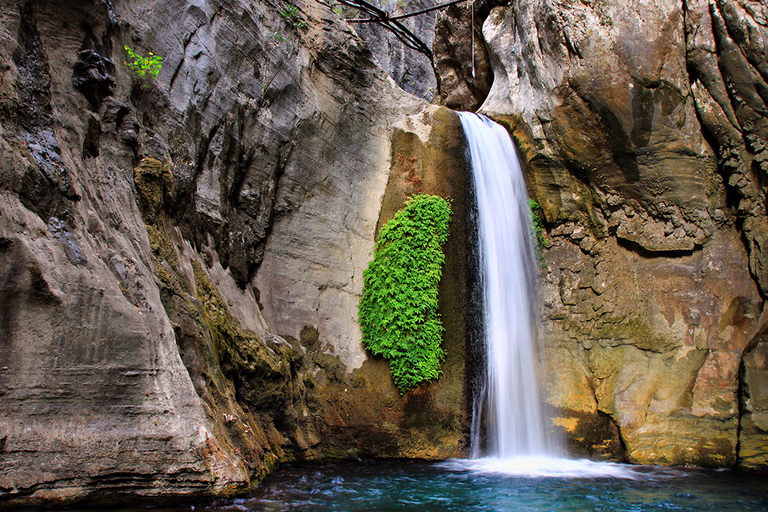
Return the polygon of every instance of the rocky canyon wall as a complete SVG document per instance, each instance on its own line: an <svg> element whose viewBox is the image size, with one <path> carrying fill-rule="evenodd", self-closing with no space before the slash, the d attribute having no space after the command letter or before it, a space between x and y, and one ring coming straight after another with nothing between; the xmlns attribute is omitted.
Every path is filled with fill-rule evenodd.
<svg viewBox="0 0 768 512"><path fill-rule="evenodd" d="M0 469L0 506L193 497L225 496L246 490L278 461L333 457L372 456L449 457L461 452L465 435L464 360L466 338L465 169L458 119L446 109L431 106L399 89L331 6L312 1L298 3L295 17L281 15L285 3L226 1L17 1L4 2L0 22ZM449 242L441 306L448 330L444 378L401 397L393 386L386 361L365 355L355 317L363 278L378 227L402 205L406 195L420 192L453 197L455 213ZM157 80L130 71L126 46L147 57L150 52L164 59Z"/></svg>
<svg viewBox="0 0 768 512"><path fill-rule="evenodd" d="M454 113L405 93L382 68L382 63L401 84L425 62L407 58L388 38L373 54L330 3L302 0L294 17L282 15L284 2L8 0L0 18L0 507L119 499L226 496L246 490L278 461L360 456L444 458L464 453L467 429L467 338L470 296L467 170L458 120ZM477 3L487 47L476 45L476 75L472 77L467 6L454 6L417 26L428 33L442 87L434 101L459 109L480 109L507 125L522 151L531 195L541 204L546 227L541 270L543 376L555 423L576 453L647 463L765 467L768 454L768 403L764 298L768 290L765 197L766 12L760 2L636 2L527 0L504 7ZM362 279L377 231L414 192L452 197L454 212L440 296L447 357L442 378L401 396L391 383L387 362L363 351L356 319ZM157 80L130 71L125 46L164 57ZM428 97L432 80L424 70L411 91Z"/></svg>
<svg viewBox="0 0 768 512"><path fill-rule="evenodd" d="M765 281L763 248L766 234L765 191L766 92L765 43L768 31L765 6L759 2L718 0L709 2L582 2L535 0L494 8L483 27L495 73L495 82L481 110L506 123L523 152L531 195L541 204L548 231L541 269L543 328L549 402L555 409L555 424L565 433L574 450L644 463L755 467L766 463L766 402L761 383L766 381L763 347Z"/></svg>

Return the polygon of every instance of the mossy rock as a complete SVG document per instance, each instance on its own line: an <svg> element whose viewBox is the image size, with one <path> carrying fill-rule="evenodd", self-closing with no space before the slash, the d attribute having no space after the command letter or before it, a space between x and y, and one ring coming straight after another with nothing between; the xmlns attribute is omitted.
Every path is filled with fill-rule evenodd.
<svg viewBox="0 0 768 512"><path fill-rule="evenodd" d="M157 214L166 203L170 203L174 195L174 179L169 159L163 161L145 156L134 170L134 181L139 197L139 206L143 216L148 223L153 222Z"/></svg>

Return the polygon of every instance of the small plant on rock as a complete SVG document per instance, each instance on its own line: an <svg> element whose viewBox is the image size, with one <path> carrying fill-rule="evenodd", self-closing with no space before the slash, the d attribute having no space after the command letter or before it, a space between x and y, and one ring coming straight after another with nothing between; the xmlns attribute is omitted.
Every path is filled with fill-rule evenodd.
<svg viewBox="0 0 768 512"><path fill-rule="evenodd" d="M275 47L280 47L283 43L287 43L286 46L287 50L290 51L292 50L293 46L290 38L285 36L279 32L275 30L270 37L272 41L272 45Z"/></svg>
<svg viewBox="0 0 768 512"><path fill-rule="evenodd" d="M304 29L308 27L307 22L300 19L299 15L300 11L299 8L291 4L286 4L280 13L280 15L284 21L285 21L294 28L300 29Z"/></svg>
<svg viewBox="0 0 768 512"><path fill-rule="evenodd" d="M532 227L533 234L536 242L536 253L540 263L544 261L542 250L548 246L548 243L543 234L543 220L541 214L541 207L539 203L533 199L529 199L529 208L531 213Z"/></svg>
<svg viewBox="0 0 768 512"><path fill-rule="evenodd" d="M148 75L156 80L162 67L162 57L158 56L151 52L149 52L147 58L138 54L131 48L127 45L123 45L129 59L123 63L132 70L134 74L140 77L144 77Z"/></svg>

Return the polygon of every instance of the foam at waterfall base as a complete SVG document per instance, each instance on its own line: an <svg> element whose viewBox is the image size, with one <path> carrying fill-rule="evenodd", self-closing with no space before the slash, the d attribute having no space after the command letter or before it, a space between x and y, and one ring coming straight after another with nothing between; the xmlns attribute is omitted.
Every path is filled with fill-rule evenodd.
<svg viewBox="0 0 768 512"><path fill-rule="evenodd" d="M526 478L566 478L583 479L606 478L639 480L652 478L677 476L677 472L671 468L646 467L606 462L597 462L584 459L570 459L547 456L519 456L506 459L492 457L473 459L452 459L444 462L440 466L450 470L505 475Z"/></svg>

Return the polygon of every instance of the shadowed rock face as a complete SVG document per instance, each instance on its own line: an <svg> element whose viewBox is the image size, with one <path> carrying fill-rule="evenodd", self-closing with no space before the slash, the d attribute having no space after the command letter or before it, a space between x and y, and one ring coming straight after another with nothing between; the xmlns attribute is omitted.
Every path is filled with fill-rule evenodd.
<svg viewBox="0 0 768 512"><path fill-rule="evenodd" d="M439 11L435 28L435 38L433 46L435 65L440 77L441 94L437 102L455 110L476 111L484 101L492 85L493 75L487 50L482 35L482 23L489 11L485 4L467 2L454 5ZM470 4L475 12L473 17L470 9Z"/></svg>
<svg viewBox="0 0 768 512"><path fill-rule="evenodd" d="M447 110L431 107L398 89L340 17L318 2L297 3L306 27L284 21L277 6L235 0L210 2L40 2L6 1L0 15L0 315L0 507L119 499L224 496L245 491L277 461L367 455L438 458L460 454L464 433L465 257L464 190L466 177L458 119ZM356 322L358 298L377 227L402 204L401 183L422 183L422 192L453 196L458 213L452 229L442 311L454 337L446 337L447 371L443 379L400 397L391 381L386 361L366 357ZM158 80L138 77L124 65L126 44L143 56L151 52L164 58Z"/></svg>
<svg viewBox="0 0 768 512"><path fill-rule="evenodd" d="M399 20L405 26L433 52L432 61L425 55L407 47L381 25L374 23L352 23L353 28L362 38L380 64L403 90L432 102L455 110L476 111L485 99L491 87L493 77L488 54L481 31L482 23L494 2L472 2L475 13L472 17L468 2L458 4ZM418 0L414 1L391 1L384 0L371 2L394 17L417 12L423 9L436 6L438 2ZM340 6L342 13L349 18L364 17L356 9Z"/></svg>
<svg viewBox="0 0 768 512"><path fill-rule="evenodd" d="M535 0L494 9L483 27L497 78L482 109L506 122L525 155L530 193L542 205L550 240L542 270L543 340L549 351L549 401L559 411L554 422L565 430L575 448L645 463L758 466L766 463L765 429L760 427L765 401L757 381L766 379L756 336L764 329L765 261L761 248L766 235L764 145L766 130L764 41L767 35L765 7L757 2L570 2ZM584 435L584 425L609 418L618 431L623 447L609 434L602 444Z"/></svg>
<svg viewBox="0 0 768 512"><path fill-rule="evenodd" d="M352 28L364 41L382 67L403 90L430 101L436 98L438 86L432 63L429 57L404 45L393 33L376 23L351 23ZM439 14L435 12L402 19L400 23L413 33L429 48L433 47L435 35L435 27ZM376 0L371 3L394 16L419 11L435 4L424 0ZM346 18L367 17L355 9L339 4L339 9Z"/></svg>

